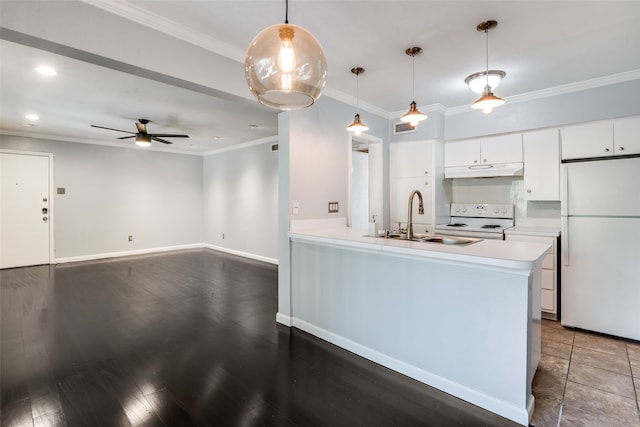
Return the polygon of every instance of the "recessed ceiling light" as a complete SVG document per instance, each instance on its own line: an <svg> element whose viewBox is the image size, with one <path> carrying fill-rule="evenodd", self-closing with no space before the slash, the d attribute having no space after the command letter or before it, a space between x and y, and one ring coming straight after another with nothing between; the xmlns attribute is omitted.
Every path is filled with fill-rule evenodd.
<svg viewBox="0 0 640 427"><path fill-rule="evenodd" d="M58 72L52 67L44 65L42 65L35 68L35 69L38 73L49 76L54 76L58 74Z"/></svg>
<svg viewBox="0 0 640 427"><path fill-rule="evenodd" d="M25 115L25 118L30 121L37 121L39 120L39 116L37 114L33 113L29 113Z"/></svg>

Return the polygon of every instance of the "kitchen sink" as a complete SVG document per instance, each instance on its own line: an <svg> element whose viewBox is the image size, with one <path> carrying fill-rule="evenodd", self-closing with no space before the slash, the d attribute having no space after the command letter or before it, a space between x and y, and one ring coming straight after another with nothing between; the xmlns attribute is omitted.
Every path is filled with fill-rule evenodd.
<svg viewBox="0 0 640 427"><path fill-rule="evenodd" d="M416 233L411 241L419 242L432 243L436 243L448 245L466 245L474 243L480 241L480 239L464 238L460 237L444 236L436 235L418 234ZM385 237L389 238L401 240L407 240L406 234L396 234L392 233Z"/></svg>

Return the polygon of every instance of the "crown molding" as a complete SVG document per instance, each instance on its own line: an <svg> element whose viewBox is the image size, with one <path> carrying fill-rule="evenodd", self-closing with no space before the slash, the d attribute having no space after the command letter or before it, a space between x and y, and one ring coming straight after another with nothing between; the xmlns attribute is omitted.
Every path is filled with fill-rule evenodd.
<svg viewBox="0 0 640 427"><path fill-rule="evenodd" d="M561 95L610 85L640 79L640 69L611 75L558 86L537 91L535 91L504 98L507 103L511 104L529 101ZM448 108L445 115L454 115L474 111L470 105Z"/></svg>
<svg viewBox="0 0 640 427"><path fill-rule="evenodd" d="M334 89L328 88L323 89L323 95L333 99L337 100L346 104L355 106L357 104L360 110L366 111L372 114L388 119L390 119L389 112L385 110L363 101L358 99L354 96L348 95L343 92Z"/></svg>
<svg viewBox="0 0 640 427"><path fill-rule="evenodd" d="M197 152L178 149L170 149L159 147L139 147L134 144L127 144L117 143L110 141L106 141L68 136L57 135L31 132L27 132L16 130L4 129L0 129L0 135L14 136L19 137L41 139L53 141L58 141L85 144L106 146L114 148L150 151L155 151L173 154L184 154L189 155L202 156L203 152Z"/></svg>

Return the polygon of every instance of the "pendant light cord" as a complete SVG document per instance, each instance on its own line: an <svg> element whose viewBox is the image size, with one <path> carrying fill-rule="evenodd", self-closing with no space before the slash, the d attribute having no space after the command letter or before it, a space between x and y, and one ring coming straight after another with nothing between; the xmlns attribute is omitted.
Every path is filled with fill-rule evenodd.
<svg viewBox="0 0 640 427"><path fill-rule="evenodd" d="M288 24L288 0L285 0L285 24Z"/></svg>
<svg viewBox="0 0 640 427"><path fill-rule="evenodd" d="M489 72L488 74L489 69L489 65L488 56L489 50L488 35L489 29L485 29L486 39L486 85L485 90L489 85Z"/></svg>
<svg viewBox="0 0 640 427"><path fill-rule="evenodd" d="M356 87L357 85L356 96L356 112L359 113L359 76L360 72L356 73L357 82Z"/></svg>
<svg viewBox="0 0 640 427"><path fill-rule="evenodd" d="M412 101L415 102L415 52L412 56Z"/></svg>

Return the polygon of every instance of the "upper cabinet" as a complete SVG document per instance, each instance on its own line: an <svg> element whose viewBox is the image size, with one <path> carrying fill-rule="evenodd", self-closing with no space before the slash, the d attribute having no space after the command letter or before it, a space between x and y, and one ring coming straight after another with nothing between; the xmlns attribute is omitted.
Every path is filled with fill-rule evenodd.
<svg viewBox="0 0 640 427"><path fill-rule="evenodd" d="M394 178L423 177L433 175L432 147L431 143L424 141L416 141L414 142L391 143L390 148L390 176Z"/></svg>
<svg viewBox="0 0 640 427"><path fill-rule="evenodd" d="M567 127L562 129L562 159L566 160L587 158L606 157L622 155L640 154L640 116L615 120L591 123Z"/></svg>
<svg viewBox="0 0 640 427"><path fill-rule="evenodd" d="M543 201L552 201L559 200L559 186L560 152L559 131L556 129L548 129L523 134L524 158L524 196L526 200Z"/></svg>
<svg viewBox="0 0 640 427"><path fill-rule="evenodd" d="M471 140L447 142L445 145L445 167L450 167L514 163L523 162L522 134L512 134Z"/></svg>
<svg viewBox="0 0 640 427"><path fill-rule="evenodd" d="M613 122L614 128L614 143L616 155L635 154L640 154L640 116L635 116L616 120Z"/></svg>

